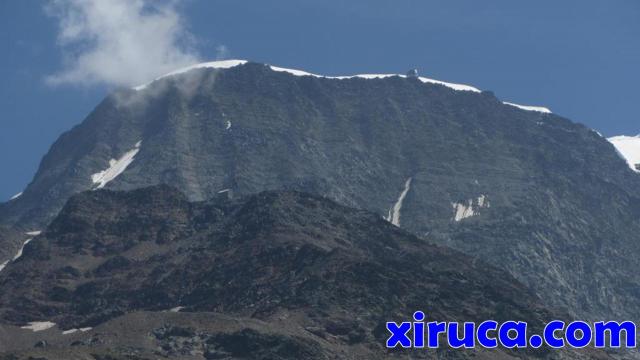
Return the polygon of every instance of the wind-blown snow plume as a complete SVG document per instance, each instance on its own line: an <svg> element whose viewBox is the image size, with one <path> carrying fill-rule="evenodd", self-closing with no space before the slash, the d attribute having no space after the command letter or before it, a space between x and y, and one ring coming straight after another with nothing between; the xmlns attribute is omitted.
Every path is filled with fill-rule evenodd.
<svg viewBox="0 0 640 360"><path fill-rule="evenodd" d="M128 86L149 81L160 75L197 62L198 57L192 46L194 42L193 38L188 32L177 10L177 0L52 0L46 7L47 13L59 21L58 43L63 48L66 59L66 67L61 71L48 77L47 82L54 85L65 84L79 84L83 85L102 84L121 86Z"/></svg>

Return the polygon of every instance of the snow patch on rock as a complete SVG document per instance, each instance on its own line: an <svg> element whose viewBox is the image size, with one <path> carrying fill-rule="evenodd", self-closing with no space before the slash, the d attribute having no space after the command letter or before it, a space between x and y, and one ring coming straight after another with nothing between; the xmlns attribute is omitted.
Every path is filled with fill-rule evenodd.
<svg viewBox="0 0 640 360"><path fill-rule="evenodd" d="M389 211L388 215L385 220L400 228L400 213L406 196L410 189L412 179L410 176L405 183L404 188L399 197L394 205Z"/></svg>
<svg viewBox="0 0 640 360"><path fill-rule="evenodd" d="M18 260L23 254L24 249L27 244L32 241L34 236L37 236L41 234L41 231L29 231L31 232L26 232L27 235L32 236L31 237L24 241L23 245L21 247L14 257L10 260L8 260L0 264L0 272L3 271L10 262Z"/></svg>
<svg viewBox="0 0 640 360"><path fill-rule="evenodd" d="M486 197L485 195L480 195L482 196L479 196L477 200L478 206L482 208L482 206L483 208L485 203Z"/></svg>
<svg viewBox="0 0 640 360"><path fill-rule="evenodd" d="M153 80L152 82L134 87L133 89L137 91L142 90L146 88L152 83L163 78L164 78L184 73L196 69L206 68L221 69L226 69L245 64L248 61L244 60L224 60L222 61L217 61L201 63L179 69L161 76Z"/></svg>
<svg viewBox="0 0 640 360"><path fill-rule="evenodd" d="M628 164L631 169L636 172L640 173L640 135L632 137L633 136L617 136L606 139L612 143L620 155Z"/></svg>
<svg viewBox="0 0 640 360"><path fill-rule="evenodd" d="M111 181L113 180L125 171L128 166L133 162L135 157L140 150L140 148L142 141L138 141L133 149L128 151L118 159L111 159L109 162L109 167L101 171L91 175L91 179L94 184L94 190L102 188Z"/></svg>
<svg viewBox="0 0 640 360"><path fill-rule="evenodd" d="M468 204L456 203L452 203L452 205L455 211L454 217L454 221L458 222L466 218L467 218L471 217L475 215L475 213L473 209L472 200L468 200Z"/></svg>
<svg viewBox="0 0 640 360"><path fill-rule="evenodd" d="M450 203L454 210L454 214L453 219L456 223L468 218L475 216L479 214L479 209L484 208L489 208L490 204L487 199L486 195L481 195L474 199L470 199L465 202Z"/></svg>
<svg viewBox="0 0 640 360"><path fill-rule="evenodd" d="M63 331L62 334L65 335L71 334L75 333L79 331L80 332L84 332L88 331L92 329L91 327L87 327L85 328L76 328Z"/></svg>
<svg viewBox="0 0 640 360"><path fill-rule="evenodd" d="M428 83L442 85L449 88L453 89L457 91L467 91L479 93L482 91L472 86L462 84L450 83L423 77L419 77L418 79L424 83Z"/></svg>
<svg viewBox="0 0 640 360"><path fill-rule="evenodd" d="M546 107L536 106L521 105L509 102L503 102L503 104L511 106L527 111L531 111L545 113L552 113L552 111Z"/></svg>
<svg viewBox="0 0 640 360"><path fill-rule="evenodd" d="M8 200L11 200L9 201L14 200L20 197L21 195L22 197L23 192L20 192L14 195Z"/></svg>
<svg viewBox="0 0 640 360"><path fill-rule="evenodd" d="M17 253L12 260L13 261L15 261L19 259L23 254L24 247L30 242L34 239L32 238L30 238L26 240L25 241Z"/></svg>
<svg viewBox="0 0 640 360"><path fill-rule="evenodd" d="M37 332L47 330L55 326L56 324L52 322L46 321L44 322L32 322L28 323L28 325L20 327L22 328L20 329L32 330L33 332Z"/></svg>
<svg viewBox="0 0 640 360"><path fill-rule="evenodd" d="M315 74L300 70L270 66L271 70L279 72L285 72L295 76L309 76L321 78L336 79L342 80L345 79L361 78L366 79L382 79L392 77L408 78L406 75L398 74L361 74L346 76L327 76ZM417 77L421 82L426 83L442 85L449 88L460 91L482 92L478 89L468 85L445 82L424 77Z"/></svg>

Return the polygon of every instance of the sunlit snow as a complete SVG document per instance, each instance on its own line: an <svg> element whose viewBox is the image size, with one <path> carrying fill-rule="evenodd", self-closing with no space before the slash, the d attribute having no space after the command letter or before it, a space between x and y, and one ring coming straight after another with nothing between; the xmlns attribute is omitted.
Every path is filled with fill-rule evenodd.
<svg viewBox="0 0 640 360"><path fill-rule="evenodd" d="M65 335L71 334L75 333L79 331L81 332L85 332L90 330L93 328L89 327L85 327L87 328L79 328L81 329L76 328L63 331L62 334Z"/></svg>
<svg viewBox="0 0 640 360"><path fill-rule="evenodd" d="M485 203L485 199L486 199L485 195L482 195L478 197L478 206L480 207L484 207Z"/></svg>
<svg viewBox="0 0 640 360"><path fill-rule="evenodd" d="M31 330L34 332L37 332L46 330L51 328L55 326L56 324L52 322L47 321L45 322L31 322L27 325L20 328L22 329Z"/></svg>
<svg viewBox="0 0 640 360"><path fill-rule="evenodd" d="M406 78L406 75L396 74L361 74L346 76L330 76L318 75L300 70L269 66L273 71L284 72L297 76L310 76L322 78L337 79L350 79L354 78L373 79L380 79L397 76L398 77ZM463 91L482 92L478 89L468 85L445 82L424 77L418 77L419 80L424 83L439 84L453 89L459 91Z"/></svg>
<svg viewBox="0 0 640 360"><path fill-rule="evenodd" d="M410 176L405 183L404 188L395 204L389 211L388 215L385 219L390 222L394 225L400 227L400 213L406 196L410 189L412 179Z"/></svg>
<svg viewBox="0 0 640 360"><path fill-rule="evenodd" d="M479 214L479 209L484 208L489 208L491 204L487 201L487 197L485 195L481 195L476 199L470 199L463 203L451 203L454 210L454 215L453 220L457 222L461 221L461 220L475 216Z"/></svg>
<svg viewBox="0 0 640 360"><path fill-rule="evenodd" d="M95 184L94 189L98 189L102 188L107 184L125 171L126 169L134 160L135 155L139 152L142 141L138 141L133 149L129 150L122 156L118 159L111 159L109 162L109 168L106 169L92 175L91 176L92 182Z"/></svg>
<svg viewBox="0 0 640 360"><path fill-rule="evenodd" d="M23 192L20 192L12 196L9 200L14 200L20 197L21 195L22 197Z"/></svg>
<svg viewBox="0 0 640 360"><path fill-rule="evenodd" d="M269 66L271 70L278 72L285 72L297 76L310 76L322 78L341 79L359 78L370 79L378 79L396 76L406 78L406 75L398 74L362 74L347 76L327 76L315 74L301 70L285 68L273 66ZM246 64L247 60L224 60L197 64L177 70L156 78L154 81L171 76L184 73L194 69L205 68L222 69L226 69ZM419 76L419 80L425 83L439 84L459 91L465 91L480 92L480 90L472 86L461 84L451 83ZM152 82L146 84L134 87L135 90L143 90Z"/></svg>
<svg viewBox="0 0 640 360"><path fill-rule="evenodd" d="M26 240L25 241L17 253L12 260L13 261L15 261L19 259L23 254L24 247L30 242L34 239L32 238L30 238Z"/></svg>
<svg viewBox="0 0 640 360"><path fill-rule="evenodd" d="M301 70L267 65L272 70L278 72L284 72L296 76L307 76L320 78L339 79L350 79L354 78L373 79L379 79L391 77L396 77L407 78L407 75L399 74L364 74L341 76L329 76L316 74ZM243 60L224 60L222 61L216 61L197 64L174 71L159 77L154 80L155 81L163 78L180 74L185 73L191 70L203 68L222 69L228 69L245 64L249 61ZM482 92L477 88L469 85L446 82L424 77L417 77L422 83L437 84L459 91ZM551 113L550 109L540 106L535 106L521 105L509 102L502 102L506 105L513 106L523 110L544 113ZM152 82L132 88L138 90L143 90Z"/></svg>
<svg viewBox="0 0 640 360"><path fill-rule="evenodd" d="M10 261L15 261L19 259L23 254L24 248L28 243L32 241L34 236L37 236L41 234L41 231L29 231L31 232L26 232L27 235L32 236L26 240L25 240L23 244L14 257L10 260L5 261L4 263L0 264L0 272L8 265Z"/></svg>
<svg viewBox="0 0 640 360"><path fill-rule="evenodd" d="M456 203L452 203L452 205L455 211L454 217L454 221L458 222L466 218L467 218L471 217L475 215L473 208L472 200L468 200L468 204Z"/></svg>
<svg viewBox="0 0 640 360"><path fill-rule="evenodd" d="M615 147L619 153L627 162L630 168L634 171L640 173L640 135L634 137L628 136L619 136L608 138L608 139Z"/></svg>
<svg viewBox="0 0 640 360"><path fill-rule="evenodd" d="M161 76L149 83L137 86L132 89L137 90L143 90L150 84L154 81L167 77L185 73L191 70L202 68L227 69L247 63L247 61L243 60L224 60L222 61L216 61L196 64L191 66L179 69Z"/></svg>
<svg viewBox="0 0 640 360"><path fill-rule="evenodd" d="M545 107L535 106L531 106L521 105L513 103L507 102L503 102L503 104L519 108L526 111L532 111L544 113L552 113L551 110Z"/></svg>

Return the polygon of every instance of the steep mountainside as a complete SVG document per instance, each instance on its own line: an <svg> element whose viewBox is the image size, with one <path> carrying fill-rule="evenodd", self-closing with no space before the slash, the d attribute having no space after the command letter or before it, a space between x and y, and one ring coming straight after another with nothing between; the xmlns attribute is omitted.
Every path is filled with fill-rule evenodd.
<svg viewBox="0 0 640 360"><path fill-rule="evenodd" d="M373 213L347 208L325 199L297 192L267 192L234 201L222 200L192 203L174 189L162 186L128 192L96 191L74 196L47 229L25 247L24 255L0 274L0 317L6 325L0 329L0 350L21 357L44 355L48 358L79 358L89 353L136 359L164 357L221 359L234 358L261 359L384 359L394 354L399 358L496 359L523 358L574 358L579 355L568 351L450 350L387 351L383 346L388 334L384 327L385 321L406 319L418 308L426 311L430 320L472 321L517 319L528 322L532 332L541 330L545 320L563 317L545 309L537 297L508 274L453 250L433 245L391 225ZM581 358L607 358L604 354L586 351ZM28 324L45 330L35 332L14 327Z"/></svg>
<svg viewBox="0 0 640 360"><path fill-rule="evenodd" d="M105 99L83 123L61 137L52 147L24 195L0 207L0 223L31 229L47 225L73 193L101 187L124 190L165 183L183 190L190 200L205 200L222 192L235 197L267 190L292 189L323 195L344 205L370 210L420 237L455 248L503 268L541 295L549 303L582 318L640 319L640 176L632 171L609 142L590 129L539 109L531 111L505 104L489 92L412 77L370 75L350 78L328 78L289 72L260 64L226 63L228 69L200 68L160 79L137 90L122 90ZM18 248L23 239L11 243Z"/></svg>

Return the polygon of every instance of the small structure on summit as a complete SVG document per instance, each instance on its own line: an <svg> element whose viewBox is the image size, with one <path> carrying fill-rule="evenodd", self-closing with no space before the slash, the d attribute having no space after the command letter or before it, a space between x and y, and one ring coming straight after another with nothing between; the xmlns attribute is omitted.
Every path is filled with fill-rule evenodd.
<svg viewBox="0 0 640 360"><path fill-rule="evenodd" d="M408 71L406 75L408 79L409 78L417 78L419 77L418 70L416 69L412 69Z"/></svg>

